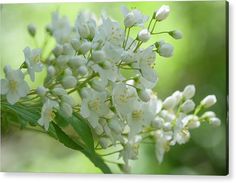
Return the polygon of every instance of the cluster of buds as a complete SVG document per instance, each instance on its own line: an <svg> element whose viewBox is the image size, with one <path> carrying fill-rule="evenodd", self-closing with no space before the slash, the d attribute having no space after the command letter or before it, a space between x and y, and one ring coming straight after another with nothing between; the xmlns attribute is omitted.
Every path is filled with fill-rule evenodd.
<svg viewBox="0 0 236 183"><path fill-rule="evenodd" d="M56 44L47 58L43 59L43 49L36 49L24 48L25 61L18 70L14 70L9 66L5 66L4 70L6 78L1 80L1 94L6 96L7 101L11 104L24 101L32 94L37 95L42 103L41 116L37 123L48 130L50 123L56 115L55 111L60 111L69 118L74 112L87 120L99 143L100 148L106 149L119 144L123 149L119 153L124 162L124 170L130 170L130 161L138 158L139 145L146 138L154 139L157 159L161 162L165 153L172 145L186 143L190 136L190 129L199 127L201 123L206 122L218 126L220 121L213 112L209 111L199 116L202 111L216 103L215 95L209 95L196 106L192 99L195 94L195 85L189 85L182 91L177 91L164 100L159 99L153 90L158 80L154 65L158 55L164 57L172 57L174 49L172 45L162 40L145 48L141 45L157 35L166 33L175 39L179 39L183 37L181 32L177 30L161 32L156 32L156 24L169 16L170 7L165 5L156 11L150 19L137 9L130 10L122 6L122 12L124 16L124 28L117 22L112 20L108 17L103 17L99 25L92 14L79 13L73 26L66 16L61 17L57 11L52 14L52 22L45 27L49 35L55 39ZM34 82L36 73L45 70L47 74L42 85L30 90L23 73L24 70ZM136 38L132 38L129 34L133 27L141 27ZM36 37L36 27L30 23L28 30L32 37ZM149 20L148 28L144 28L145 23ZM76 99L73 93L79 94Z"/></svg>

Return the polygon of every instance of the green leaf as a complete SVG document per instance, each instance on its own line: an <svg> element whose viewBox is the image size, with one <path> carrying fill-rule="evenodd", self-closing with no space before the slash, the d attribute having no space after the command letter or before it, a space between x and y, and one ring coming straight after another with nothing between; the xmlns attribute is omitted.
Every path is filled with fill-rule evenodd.
<svg viewBox="0 0 236 183"><path fill-rule="evenodd" d="M89 125L88 127L88 122L83 118L79 116L80 115L74 113L71 117L67 117L61 112L57 112L58 118L57 118L59 121L55 121L60 124L64 122L59 122L62 121L67 121L73 128L77 133L86 146L89 151L94 152L95 152L94 147L94 142L92 134Z"/></svg>
<svg viewBox="0 0 236 183"><path fill-rule="evenodd" d="M79 150L79 151L83 150L83 147L77 143L72 140L68 135L64 133L62 129L53 122L52 123L52 124L54 128L59 141L65 145L67 147L75 150Z"/></svg>
<svg viewBox="0 0 236 183"><path fill-rule="evenodd" d="M74 141L66 134L63 131L57 124L53 123L52 123L56 133L59 141L65 145L67 147L72 149L81 151L84 155L90 159L90 161L92 161L94 165L100 169L103 173L112 173L108 166L104 163L103 159L102 159L94 152L89 151L87 148L83 148L82 145L81 145Z"/></svg>
<svg viewBox="0 0 236 183"><path fill-rule="evenodd" d="M40 114L40 108L34 108L20 104L16 103L18 104L11 105L7 103L2 102L1 104L1 108L9 110L9 112L13 113L13 115L16 115L18 119L17 121L13 121L19 123L23 129L28 123L31 126L39 126L42 128L44 128L37 123L37 122L41 115ZM54 138L56 138L56 136L53 128L49 128L49 129L47 132L48 134Z"/></svg>

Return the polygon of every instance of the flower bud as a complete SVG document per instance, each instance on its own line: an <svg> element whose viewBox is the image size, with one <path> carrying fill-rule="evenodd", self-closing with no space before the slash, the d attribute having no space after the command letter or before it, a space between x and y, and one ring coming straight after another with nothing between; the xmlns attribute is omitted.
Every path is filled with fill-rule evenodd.
<svg viewBox="0 0 236 183"><path fill-rule="evenodd" d="M118 122L119 121L113 120L109 120L108 123L109 128L116 132L118 134L122 132L122 128Z"/></svg>
<svg viewBox="0 0 236 183"><path fill-rule="evenodd" d="M42 97L45 96L45 95L48 90L48 89L43 86L38 86L40 87L37 87L36 91L38 95Z"/></svg>
<svg viewBox="0 0 236 183"><path fill-rule="evenodd" d="M170 31L169 34L171 36L175 39L182 39L183 37L182 31L181 33L179 30L173 30L175 31Z"/></svg>
<svg viewBox="0 0 236 183"><path fill-rule="evenodd" d="M125 27L131 28L129 27L131 27L136 23L136 19L134 13L133 12L129 12L126 16L124 20L124 23Z"/></svg>
<svg viewBox="0 0 236 183"><path fill-rule="evenodd" d="M73 48L75 51L79 51L80 47L81 44L79 39L74 38L74 39L71 40L71 44Z"/></svg>
<svg viewBox="0 0 236 183"><path fill-rule="evenodd" d="M155 14L155 18L157 21L161 21L167 18L169 14L170 10L169 6L165 5L161 6L158 10L156 10Z"/></svg>
<svg viewBox="0 0 236 183"><path fill-rule="evenodd" d="M61 52L65 55L73 55L74 54L74 50L71 45L72 44L66 43L63 45L63 52Z"/></svg>
<svg viewBox="0 0 236 183"><path fill-rule="evenodd" d="M93 61L98 62L103 62L105 59L105 55L104 51L100 50L96 51L93 51L92 53L92 57Z"/></svg>
<svg viewBox="0 0 236 183"><path fill-rule="evenodd" d="M86 64L87 61L86 58L85 58L81 55L77 56L74 56L70 57L69 62L70 63L68 63L70 67L75 68L76 68L85 64Z"/></svg>
<svg viewBox="0 0 236 183"><path fill-rule="evenodd" d="M64 88L54 88L52 91L53 94L59 96L67 95L67 93Z"/></svg>
<svg viewBox="0 0 236 183"><path fill-rule="evenodd" d="M216 96L214 95L208 95L208 96L204 98L201 102L201 105L206 108L208 108L214 105L217 101Z"/></svg>
<svg viewBox="0 0 236 183"><path fill-rule="evenodd" d="M78 74L82 75L83 76L87 74L88 74L88 70L86 66L84 64L82 67L81 65L78 69Z"/></svg>
<svg viewBox="0 0 236 183"><path fill-rule="evenodd" d="M156 116L154 119L154 121L153 119L151 123L154 128L159 129L163 127L164 122L163 118Z"/></svg>
<svg viewBox="0 0 236 183"><path fill-rule="evenodd" d="M98 135L102 135L102 134L104 131L102 125L99 125L94 128L96 134Z"/></svg>
<svg viewBox="0 0 236 183"><path fill-rule="evenodd" d="M92 47L92 43L90 42L86 42L82 43L80 47L80 51L83 55L87 53L91 48Z"/></svg>
<svg viewBox="0 0 236 183"><path fill-rule="evenodd" d="M195 103L191 100L186 100L181 106L181 110L185 113L189 113L189 112L193 111L193 110L195 107Z"/></svg>
<svg viewBox="0 0 236 183"><path fill-rule="evenodd" d="M71 106L75 105L74 104L74 100L73 97L72 97L69 95L64 95L61 97L61 101L66 103L70 105Z"/></svg>
<svg viewBox="0 0 236 183"><path fill-rule="evenodd" d="M27 27L29 34L33 37L35 37L36 32L36 28L34 24L29 24Z"/></svg>
<svg viewBox="0 0 236 183"><path fill-rule="evenodd" d="M59 55L61 56L57 57L56 62L57 66L63 66L69 62L69 60L70 56L66 55Z"/></svg>
<svg viewBox="0 0 236 183"><path fill-rule="evenodd" d="M163 124L163 130L166 131L170 131L172 127L171 122L166 122L164 123Z"/></svg>
<svg viewBox="0 0 236 183"><path fill-rule="evenodd" d="M102 148L105 149L110 145L111 145L111 140L110 142L109 138L101 137L99 140L99 142Z"/></svg>
<svg viewBox="0 0 236 183"><path fill-rule="evenodd" d="M147 102L150 100L150 95L147 90L143 89L144 90L140 90L139 89L138 94L139 97L142 101Z"/></svg>
<svg viewBox="0 0 236 183"><path fill-rule="evenodd" d="M54 66L50 65L49 67L48 65L47 71L48 75L52 77L53 76L55 75L56 71Z"/></svg>
<svg viewBox="0 0 236 183"><path fill-rule="evenodd" d="M81 37L84 38L88 38L90 34L90 31L88 25L84 24L82 24L78 27L78 31Z"/></svg>
<svg viewBox="0 0 236 183"><path fill-rule="evenodd" d="M71 105L67 104L69 103L63 102L62 101L61 108L62 112L64 112L64 114L68 117L70 117L71 116L73 111Z"/></svg>
<svg viewBox="0 0 236 183"><path fill-rule="evenodd" d="M86 87L85 87L80 90L80 94L81 98L85 98L89 97L89 89ZM103 119L103 118L102 117L102 119Z"/></svg>
<svg viewBox="0 0 236 183"><path fill-rule="evenodd" d="M99 91L104 91L105 88L104 83L101 79L93 79L90 83L91 86L94 90Z"/></svg>
<svg viewBox="0 0 236 183"><path fill-rule="evenodd" d="M62 54L63 50L63 46L58 44L57 44L55 48L52 50L53 54L57 57Z"/></svg>
<svg viewBox="0 0 236 183"><path fill-rule="evenodd" d="M151 34L150 33L147 29L145 29L141 30L138 34L138 40L143 41L141 42L146 42L151 38Z"/></svg>
<svg viewBox="0 0 236 183"><path fill-rule="evenodd" d="M199 127L200 125L200 123L198 117L195 115L189 115L185 117L182 119L182 122L185 127L186 126L187 126L192 129L195 128Z"/></svg>
<svg viewBox="0 0 236 183"><path fill-rule="evenodd" d="M175 107L176 103L176 98L172 96L170 96L166 98L163 103L163 107L166 109L173 109Z"/></svg>
<svg viewBox="0 0 236 183"><path fill-rule="evenodd" d="M184 96L187 100L188 99L192 98L195 94L195 86L193 85L189 85L185 87L183 93L183 98Z"/></svg>
<svg viewBox="0 0 236 183"><path fill-rule="evenodd" d="M181 100L183 96L182 92L178 91L176 91L171 95L176 98L176 105L177 103L178 105Z"/></svg>
<svg viewBox="0 0 236 183"><path fill-rule="evenodd" d="M65 75L67 76L71 76L73 74L71 69L70 68L66 68L64 72Z"/></svg>
<svg viewBox="0 0 236 183"><path fill-rule="evenodd" d="M220 119L216 117L213 117L209 119L209 124L216 126L220 126L221 122Z"/></svg>
<svg viewBox="0 0 236 183"><path fill-rule="evenodd" d="M112 67L112 66L111 62L107 61L105 61L103 62L98 64L103 68L106 69L111 69Z"/></svg>
<svg viewBox="0 0 236 183"><path fill-rule="evenodd" d="M3 70L4 70L5 75L8 75L9 71L10 73L11 71L12 70L10 65L6 64L8 65L5 65Z"/></svg>
<svg viewBox="0 0 236 183"><path fill-rule="evenodd" d="M201 117L204 118L211 118L216 117L216 114L212 111L208 111L204 113Z"/></svg>
<svg viewBox="0 0 236 183"><path fill-rule="evenodd" d="M76 86L77 82L76 78L73 76L65 76L62 80L62 84L65 89L72 88Z"/></svg>
<svg viewBox="0 0 236 183"><path fill-rule="evenodd" d="M174 48L171 44L167 43L163 42L165 41L159 41L161 42L156 42L155 45L157 49L157 53L158 52L160 56L167 57L171 57L173 54Z"/></svg>

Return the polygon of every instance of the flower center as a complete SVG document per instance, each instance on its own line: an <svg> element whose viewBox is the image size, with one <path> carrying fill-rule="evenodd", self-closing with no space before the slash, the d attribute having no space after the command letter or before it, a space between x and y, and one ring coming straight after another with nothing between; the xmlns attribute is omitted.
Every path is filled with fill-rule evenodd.
<svg viewBox="0 0 236 183"><path fill-rule="evenodd" d="M138 120L142 119L143 115L143 111L141 110L136 110L132 112L132 118L136 120Z"/></svg>
<svg viewBox="0 0 236 183"><path fill-rule="evenodd" d="M54 120L55 115L52 108L50 110L49 108L46 112L46 114L47 118L52 120L53 118Z"/></svg>
<svg viewBox="0 0 236 183"><path fill-rule="evenodd" d="M97 112L99 110L100 106L100 102L99 98L97 98L93 100L88 103L89 108L92 110Z"/></svg>
<svg viewBox="0 0 236 183"><path fill-rule="evenodd" d="M17 82L14 80L10 80L9 82L9 86L11 90L16 90L17 88Z"/></svg>

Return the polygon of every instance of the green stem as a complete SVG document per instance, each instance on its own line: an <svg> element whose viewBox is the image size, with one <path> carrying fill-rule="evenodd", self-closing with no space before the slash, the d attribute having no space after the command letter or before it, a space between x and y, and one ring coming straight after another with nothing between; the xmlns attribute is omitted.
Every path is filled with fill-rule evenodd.
<svg viewBox="0 0 236 183"><path fill-rule="evenodd" d="M150 27L153 20L154 19L151 19L148 26L148 31Z"/></svg>
<svg viewBox="0 0 236 183"><path fill-rule="evenodd" d="M167 33L169 34L169 31L163 31L161 32L153 33L153 32L150 34L155 35Z"/></svg>
<svg viewBox="0 0 236 183"><path fill-rule="evenodd" d="M156 19L154 23L154 24L150 33L152 34L155 28L157 21Z"/></svg>

